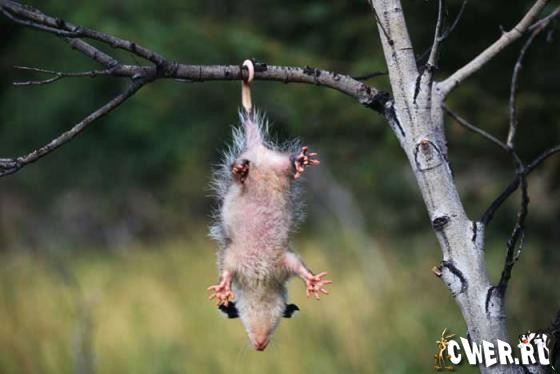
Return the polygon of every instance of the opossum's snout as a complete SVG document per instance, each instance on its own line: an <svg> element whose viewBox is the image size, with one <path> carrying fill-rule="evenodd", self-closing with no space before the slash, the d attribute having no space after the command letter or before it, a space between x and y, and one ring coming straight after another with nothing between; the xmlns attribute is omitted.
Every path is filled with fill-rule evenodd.
<svg viewBox="0 0 560 374"><path fill-rule="evenodd" d="M239 316L244 326L252 346L258 351L263 351L269 344L272 336L282 318L286 305L284 294L279 292L269 292L264 295L260 292L245 292L242 297L238 299L236 305L239 312Z"/></svg>
<svg viewBox="0 0 560 374"><path fill-rule="evenodd" d="M267 318L262 318L263 316L259 316L262 317L254 321L247 326L247 332L252 345L258 351L264 351L268 345L270 341L272 335L278 324L278 321L271 320Z"/></svg>
<svg viewBox="0 0 560 374"><path fill-rule="evenodd" d="M267 346L270 340L270 337L265 335L263 336L255 336L252 340L253 345L257 351L264 351L264 350Z"/></svg>

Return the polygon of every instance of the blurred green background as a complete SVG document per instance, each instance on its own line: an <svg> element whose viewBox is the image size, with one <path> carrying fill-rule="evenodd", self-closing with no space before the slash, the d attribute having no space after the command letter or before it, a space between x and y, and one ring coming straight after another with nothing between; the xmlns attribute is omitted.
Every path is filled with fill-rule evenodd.
<svg viewBox="0 0 560 374"><path fill-rule="evenodd" d="M335 91L312 86L266 82L254 83L254 101L271 118L273 134L281 139L300 137L321 154L321 167L308 171L307 184L308 220L295 238L298 250L313 270L329 270L334 282L331 295L318 302L305 299L302 285L296 279L290 283L291 299L303 309L296 318L282 322L268 351L259 354L251 349L240 323L222 318L213 304L206 300L206 287L216 280L214 245L205 234L212 202L208 186L211 170L229 140L239 102L239 82L188 83L168 81L152 83L107 117L100 120L68 145L17 174L0 179L0 373L322 373L431 372L437 339L444 327L464 337L466 328L451 295L430 270L441 257L410 169L393 136L380 116ZM52 15L133 40L180 62L198 64L236 64L249 57L272 64L309 65L357 76L385 69L375 24L367 1L259 1L187 0L57 1L29 2ZM13 64L74 72L98 67L55 37L18 26L0 18L0 157L13 157L40 146L97 108L124 86L124 81L105 78L66 80L42 87L14 87L12 81L44 77L14 70ZM529 177L531 204L524 252L516 268L507 299L510 336L547 326L560 305L558 286L560 224L560 158L555 158ZM560 141L559 105L560 99L560 48L554 34L541 36L529 52L520 82L518 143L521 156L527 160ZM470 217L475 219L514 176L511 161L505 153L449 121L447 135L457 183ZM507 100L512 69L521 43L517 43L457 90L449 100L449 106L483 128L504 139L507 131ZM438 74L442 77L461 66L500 35L500 25L509 30L531 2L469 2L462 22L443 47ZM516 194L487 229L487 257L492 279L498 278L518 199ZM431 44L437 2L402 0L417 55ZM368 81L388 91L387 76ZM461 1L448 1L450 18L457 13ZM141 62L119 51L107 50L127 62ZM464 365L457 371L474 372Z"/></svg>

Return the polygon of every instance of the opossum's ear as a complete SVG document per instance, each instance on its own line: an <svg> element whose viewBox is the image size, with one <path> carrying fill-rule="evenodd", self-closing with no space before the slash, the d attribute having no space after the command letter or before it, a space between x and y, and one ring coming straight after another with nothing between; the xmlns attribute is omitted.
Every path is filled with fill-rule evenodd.
<svg viewBox="0 0 560 374"><path fill-rule="evenodd" d="M300 310L298 306L294 304L287 304L284 312L283 315L284 318L291 318L297 312Z"/></svg>
<svg viewBox="0 0 560 374"><path fill-rule="evenodd" d="M219 310L227 316L227 318L231 319L238 318L239 316L238 311L235 305L235 303L230 301L227 305L219 305Z"/></svg>

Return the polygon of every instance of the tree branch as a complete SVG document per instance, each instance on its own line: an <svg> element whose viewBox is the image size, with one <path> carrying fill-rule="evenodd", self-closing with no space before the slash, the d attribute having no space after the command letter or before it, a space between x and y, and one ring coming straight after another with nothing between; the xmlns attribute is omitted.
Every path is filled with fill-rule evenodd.
<svg viewBox="0 0 560 374"><path fill-rule="evenodd" d="M0 159L0 177L15 173L25 166L36 161L52 152L72 139L84 130L88 126L96 120L114 110L135 93L145 84L149 81L145 79L140 79L130 83L126 90L86 117L69 130L61 134L52 140L47 144L31 152L16 158L4 159Z"/></svg>
<svg viewBox="0 0 560 374"><path fill-rule="evenodd" d="M513 267L519 258L523 247L525 223L528 212L529 199L527 181L527 169L513 150L511 152L514 157L516 165L516 172L520 187L521 187L521 201L517 216L516 222L514 228L510 237L506 244L506 256L503 269L498 283L497 288L501 295L505 295Z"/></svg>
<svg viewBox="0 0 560 374"><path fill-rule="evenodd" d="M440 36L440 43L446 40L449 36L454 30L457 26L462 17L463 14L467 4L468 0L463 0L463 1L459 10L453 22L449 28Z"/></svg>
<svg viewBox="0 0 560 374"><path fill-rule="evenodd" d="M512 30L503 33L499 39L468 63L439 84L439 87L443 96L447 96L457 85L481 69L484 65L490 61L505 48L518 39L527 31L533 21L541 12L548 0L537 0L521 20Z"/></svg>
<svg viewBox="0 0 560 374"><path fill-rule="evenodd" d="M166 78L185 80L191 82L198 82L210 80L241 80L245 74L239 65L193 65L179 64L166 59L157 53L130 41L72 24L58 18L51 17L37 10L10 0L0 0L1 11L10 18L17 22L22 21L30 22L31 26L43 31L60 36L74 48L98 62L112 69L110 75L125 77L136 79L145 76L153 76L153 79ZM378 90L346 75L310 67L270 66L263 64L258 64L255 79L279 81L286 83L306 83L333 88L358 100L361 104L381 112L384 104L388 97L386 93ZM84 37L94 39L116 48L121 48L155 63L157 67L138 65L120 65L117 60L77 37ZM61 34L55 31L66 31Z"/></svg>
<svg viewBox="0 0 560 374"><path fill-rule="evenodd" d="M80 39L74 38L61 38L70 45L72 49L76 49L82 53L86 56L103 65L107 67L114 67L120 63L117 60L105 53L94 47L90 44Z"/></svg>
<svg viewBox="0 0 560 374"><path fill-rule="evenodd" d="M41 80L16 81L11 84L18 86L37 85L43 85L53 83L63 78L74 77L89 77L91 78L99 76L103 76L112 75L113 73L112 69L98 70L93 70L81 72L63 72L46 69L32 67L20 66L14 66L14 68L18 70L38 72L52 75L52 77L47 79Z"/></svg>
<svg viewBox="0 0 560 374"><path fill-rule="evenodd" d="M52 17L45 14L36 9L26 6L10 0L1 0L1 5L2 13L15 22L66 38L87 38L99 41L109 45L114 48L126 50L159 66L164 66L168 62L162 56L135 43L101 32L83 27L74 25L61 19Z"/></svg>
<svg viewBox="0 0 560 374"><path fill-rule="evenodd" d="M483 224L488 225L493 218L498 209L499 209L511 194L516 191L520 184L520 180L518 175L491 204L488 208L483 215L480 220ZM526 170L526 174L528 175L537 168L547 159L555 154L560 153L560 145L557 145L543 152L530 163L527 166Z"/></svg>
<svg viewBox="0 0 560 374"><path fill-rule="evenodd" d="M510 119L510 123L507 141L507 145L512 148L514 147L514 140L518 123L516 109L516 100L519 75L522 68L522 63L529 48L535 39L549 24L554 18L560 15L560 7L558 7L552 14L530 27L531 34L521 49L513 71L510 92L509 105Z"/></svg>
<svg viewBox="0 0 560 374"><path fill-rule="evenodd" d="M72 47L77 49L89 57L109 67L116 67L117 61L78 38L83 37L93 39L114 47L126 50L156 64L155 70L157 78L172 78L193 81L218 80L238 80L243 78L242 69L238 66L207 66L178 64L168 60L159 54L136 43L81 26L77 26L63 20L49 16L35 9L20 4L10 0L1 0L0 5L3 13L16 22L50 33L63 37ZM334 88L355 98L362 104L381 112L387 95L348 76L309 67L304 68L271 66L260 64L254 79L314 84ZM116 68L113 75L137 78L146 74L154 74L154 67L129 65L125 68Z"/></svg>
<svg viewBox="0 0 560 374"><path fill-rule="evenodd" d="M498 146L507 152L511 152L510 151L509 147L504 143L492 135L478 127L472 124L452 111L444 104L442 107L446 113L450 116L461 125L471 131L480 135L491 142Z"/></svg>
<svg viewBox="0 0 560 374"><path fill-rule="evenodd" d="M428 72L431 72L431 68L435 67L437 64L438 55L439 51L439 47L441 40L441 31L443 27L444 21L444 14L445 10L444 0L438 0L438 15L434 35L433 42L430 53L427 63L427 68Z"/></svg>
<svg viewBox="0 0 560 374"><path fill-rule="evenodd" d="M44 146L24 156L0 159L0 176L16 173L24 166L37 160L69 141L95 120L113 110L145 84L157 79L175 79L188 82L199 82L213 80L241 80L247 74L240 65L194 65L180 64L166 59L157 53L130 41L100 32L71 24L61 19L49 16L32 7L9 0L0 0L0 11L7 17L17 23L59 36L72 47L98 63L104 65L107 69L72 73L28 67L16 67L21 70L25 70L51 74L54 76L43 80L31 80L13 83L17 85L42 85L52 83L67 77L92 77L100 75L131 78L132 83L127 90L77 124L70 130L62 134ZM354 98L361 104L383 114L385 110L385 103L390 99L388 94L346 75L310 67L271 66L259 62L256 66L255 79L277 81L288 83L306 83L335 89ZM123 49L152 62L156 65L125 65L80 38L87 38L99 41L112 47Z"/></svg>
<svg viewBox="0 0 560 374"><path fill-rule="evenodd" d="M463 0L460 9L450 27L446 30L438 37L438 41L440 45L446 41L450 35L455 29L459 23L461 19L467 4L468 0ZM417 65L420 66L426 63L423 61L428 57L433 47L428 47L430 48L425 49L422 53L418 55L417 60Z"/></svg>

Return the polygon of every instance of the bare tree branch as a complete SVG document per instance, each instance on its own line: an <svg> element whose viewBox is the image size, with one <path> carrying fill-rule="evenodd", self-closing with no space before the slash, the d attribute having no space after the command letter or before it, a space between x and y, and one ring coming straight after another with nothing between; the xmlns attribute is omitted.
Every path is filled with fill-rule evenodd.
<svg viewBox="0 0 560 374"><path fill-rule="evenodd" d="M388 74L386 71L382 71L378 72L374 72L366 74L356 76L352 76L353 79L360 81L368 80L379 76L384 76Z"/></svg>
<svg viewBox="0 0 560 374"><path fill-rule="evenodd" d="M450 116L461 125L471 131L476 133L480 135L509 153L510 151L509 147L504 143L492 135L480 128L470 123L466 120L455 113L451 110L445 105L442 105L443 108L449 116Z"/></svg>
<svg viewBox="0 0 560 374"><path fill-rule="evenodd" d="M92 77L102 76L113 75L113 69L97 70L93 70L81 72L63 72L33 67L19 66L14 66L15 69L26 71L30 71L49 74L54 76L50 78L42 80L38 80L18 81L13 82L13 85L19 86L36 85L43 85L55 82L63 78L74 77L87 77L94 78Z"/></svg>
<svg viewBox="0 0 560 374"><path fill-rule="evenodd" d="M483 224L488 225L493 218L498 209L500 208L510 195L518 189L521 181L518 176L517 176L492 203L482 216L480 220ZM555 154L560 153L560 144L543 152L530 163L527 166L526 170L526 174L528 175L543 163L547 159Z"/></svg>
<svg viewBox="0 0 560 374"><path fill-rule="evenodd" d="M459 23L461 19L467 4L468 0L463 0L462 4L458 13L455 18L450 27L441 34L438 39L440 45L447 40L450 35L455 29ZM417 58L417 62L418 66L424 65L425 64L424 60L428 57L432 49L431 45L430 47L424 50Z"/></svg>
<svg viewBox="0 0 560 374"><path fill-rule="evenodd" d="M70 45L72 49L76 49L88 57L103 65L107 67L113 67L119 64L117 60L105 53L94 47L90 44L80 39L74 38L61 38Z"/></svg>
<svg viewBox="0 0 560 374"><path fill-rule="evenodd" d="M532 31L536 28L545 27L555 18L559 16L560 16L560 6L559 6L553 10L549 15L536 22L528 28L531 32Z"/></svg>
<svg viewBox="0 0 560 374"><path fill-rule="evenodd" d="M21 86L50 84L66 77L94 77L100 75L131 78L132 83L127 90L77 124L70 130L62 134L44 146L24 156L0 159L0 176L16 173L24 166L37 160L69 141L95 120L111 111L136 92L141 86L157 79L173 79L189 82L199 82L213 80L241 80L246 73L239 65L193 65L179 64L166 59L157 53L130 41L69 23L61 19L49 16L32 7L9 0L0 0L0 12L13 21L60 37L72 47L98 63L104 65L107 69L72 73L29 67L17 67L22 70L53 74L50 78L42 80L30 80L13 83ZM286 83L304 83L333 88L354 98L361 104L383 114L385 110L385 104L389 99L389 95L351 77L346 75L310 67L272 66L260 63L256 67L255 79L278 81ZM112 47L126 50L155 64L157 66L139 65L125 65L80 38L87 38L99 41Z"/></svg>
<svg viewBox="0 0 560 374"><path fill-rule="evenodd" d="M61 134L45 145L31 152L16 158L4 159L0 159L0 177L15 173L25 166L36 161L52 152L72 139L84 130L88 126L96 120L112 111L120 105L140 89L143 85L147 83L147 79L140 79L130 83L126 90L86 117L69 130Z"/></svg>
<svg viewBox="0 0 560 374"><path fill-rule="evenodd" d="M560 15L560 7L558 7L552 14L546 17L532 26L530 28L531 33L521 49L513 71L511 85L509 102L510 120L510 125L507 140L507 145L512 148L514 147L514 140L518 122L516 110L516 100L519 75L522 68L522 63L529 48L535 39L549 24L554 18Z"/></svg>
<svg viewBox="0 0 560 374"><path fill-rule="evenodd" d="M1 0L2 12L9 18L18 23L63 37L72 38L87 38L99 41L109 45L114 48L126 50L159 66L165 66L168 62L162 56L135 43L105 33L79 26L74 25L58 18L51 17L43 13L36 9L31 8L10 0Z"/></svg>
<svg viewBox="0 0 560 374"><path fill-rule="evenodd" d="M484 65L490 61L505 48L518 39L527 31L533 21L541 12L549 0L537 0L517 25L511 30L502 34L500 38L472 60L438 85L443 96L447 96L457 85L481 69Z"/></svg>
<svg viewBox="0 0 560 374"><path fill-rule="evenodd" d="M441 40L441 36L444 22L444 18L445 6L444 0L438 0L438 15L434 35L433 42L430 53L427 63L427 69L429 73L432 67L435 67L437 64L438 55L439 51L439 47Z"/></svg>
<svg viewBox="0 0 560 374"><path fill-rule="evenodd" d="M503 295L505 295L513 267L519 258L522 250L523 244L526 218L528 214L528 209L529 201L527 179L527 170L525 166L521 161L517 155L513 150L511 152L514 157L516 165L516 172L521 190L521 200L515 225L511 235L506 244L506 256L503 269L496 289Z"/></svg>
<svg viewBox="0 0 560 374"><path fill-rule="evenodd" d="M79 26L73 25L61 19L48 16L37 10L10 0L0 0L0 5L3 13L17 20L24 20L43 27L39 30L57 34L53 29L71 32L70 36L65 34L63 38L74 48L98 62L112 69L112 75L136 79L145 76L155 76L154 79L163 78L169 78L195 82L211 80L239 80L243 78L244 71L238 65L193 65L179 64L166 59L157 53L130 41ZM255 79L280 81L286 83L305 83L329 87L337 90L353 97L362 104L381 112L388 95L347 75L309 67L271 66L264 64L258 64ZM157 67L138 65L120 65L116 60L77 37L84 37L97 40L116 48L124 49L139 56L156 63Z"/></svg>
<svg viewBox="0 0 560 374"><path fill-rule="evenodd" d="M467 4L468 0L463 0L460 9L451 25L440 37L440 43L444 42L455 29L461 19Z"/></svg>

